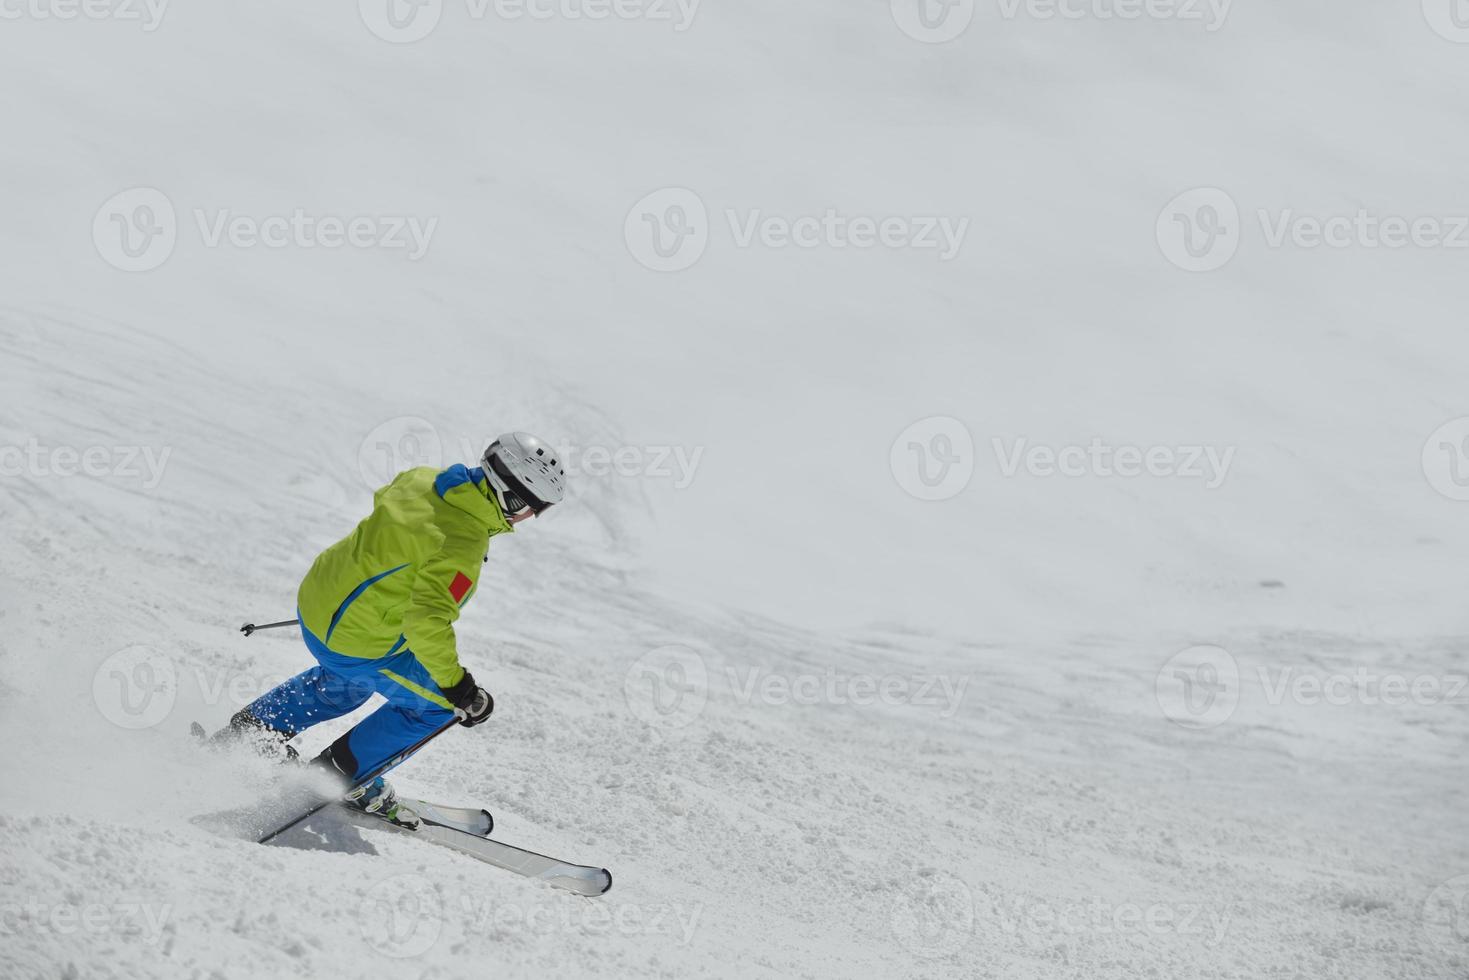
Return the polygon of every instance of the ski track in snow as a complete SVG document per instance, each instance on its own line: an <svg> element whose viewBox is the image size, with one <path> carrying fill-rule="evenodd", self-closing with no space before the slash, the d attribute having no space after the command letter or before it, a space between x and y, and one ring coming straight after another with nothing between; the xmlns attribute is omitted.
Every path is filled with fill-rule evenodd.
<svg viewBox="0 0 1469 980"><path fill-rule="evenodd" d="M697 609L644 590L615 547L641 521L642 501L593 496L595 511L544 522L533 539L494 541L487 579L462 622L461 649L501 705L491 725L453 733L398 772L402 789L430 800L488 806L505 841L613 870L613 892L592 903L410 841L364 839L375 854L270 848L212 835L187 818L249 801L269 776L268 766L198 752L184 735L191 719L218 726L238 704L221 685L238 678L262 686L309 663L293 632L234 636L239 620L286 611L309 557L360 518L369 499L352 457L369 396L338 388L333 413L315 412L309 392L206 373L185 353L141 332L72 315L0 315L0 386L39 406L32 433L45 444L148 443L175 447L164 481L150 494L99 480L26 478L4 484L3 732L8 746L2 831L7 977L224 978L270 976L594 976L1417 977L1453 975L1422 925L1424 897L1467 857L1461 833L1464 706L1280 714L1250 684L1231 723L1200 733L1169 725L1152 704L1153 663L1118 638L1090 637L1048 647L991 646L892 626L820 636L743 613ZM744 704L739 693L751 667L767 673L938 674L969 680L959 707ZM1390 645L1333 635L1259 634L1230 638L1242 664L1353 664L1451 671L1451 644L1418 639ZM113 726L95 707L94 674L113 651L136 644L176 666L175 704L159 725L135 732ZM672 643L697 651L708 668L708 704L685 727L665 727L623 700L629 669L647 650ZM1145 931L1087 919L1093 905L1165 906L1190 924ZM106 926L81 930L51 912L105 905ZM585 411L566 401L532 407L573 427ZM1035 925L1037 912L1071 915L1081 928ZM500 575L523 584L522 602L497 596ZM259 405L250 425L232 425L232 406ZM265 470L298 474L288 485L250 478ZM345 724L303 738L313 752Z"/></svg>

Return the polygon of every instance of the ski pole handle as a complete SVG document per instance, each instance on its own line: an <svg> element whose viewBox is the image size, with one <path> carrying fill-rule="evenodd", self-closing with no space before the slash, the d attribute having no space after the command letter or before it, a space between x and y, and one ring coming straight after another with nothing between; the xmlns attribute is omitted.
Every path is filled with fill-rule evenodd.
<svg viewBox="0 0 1469 980"><path fill-rule="evenodd" d="M248 637L258 630L265 630L300 625L300 619L292 619L292 620L260 625L256 625L252 623L245 624L240 629L244 636Z"/></svg>

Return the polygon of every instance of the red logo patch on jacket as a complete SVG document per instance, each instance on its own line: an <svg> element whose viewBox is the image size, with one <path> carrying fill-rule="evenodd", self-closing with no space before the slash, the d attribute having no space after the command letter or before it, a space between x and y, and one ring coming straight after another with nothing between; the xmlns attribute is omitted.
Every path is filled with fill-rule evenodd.
<svg viewBox="0 0 1469 980"><path fill-rule="evenodd" d="M449 590L456 603L462 603L470 590L474 584L470 578L461 572L455 574L455 576L450 585Z"/></svg>

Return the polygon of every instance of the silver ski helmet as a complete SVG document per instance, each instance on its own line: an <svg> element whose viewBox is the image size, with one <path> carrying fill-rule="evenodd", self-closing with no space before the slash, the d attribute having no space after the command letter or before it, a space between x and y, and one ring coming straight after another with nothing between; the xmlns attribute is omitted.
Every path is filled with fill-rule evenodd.
<svg viewBox="0 0 1469 980"><path fill-rule="evenodd" d="M564 468L555 449L536 437L524 432L512 432L500 436L486 449L481 462L487 480L504 514L508 516L529 507L537 514L562 501L564 496L565 478Z"/></svg>

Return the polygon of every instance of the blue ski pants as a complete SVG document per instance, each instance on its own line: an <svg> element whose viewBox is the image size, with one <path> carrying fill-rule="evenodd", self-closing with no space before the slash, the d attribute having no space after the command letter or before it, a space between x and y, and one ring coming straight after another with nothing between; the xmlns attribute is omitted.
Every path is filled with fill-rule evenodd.
<svg viewBox="0 0 1469 980"><path fill-rule="evenodd" d="M450 720L455 713L427 671L408 649L388 657L374 659L350 657L332 651L302 626L303 637L317 664L257 698L247 707L249 713L275 731L292 736L319 723L341 717L361 707L375 692L388 701L338 739L328 750L335 765L355 782Z"/></svg>

